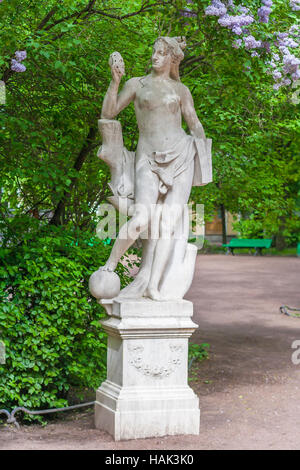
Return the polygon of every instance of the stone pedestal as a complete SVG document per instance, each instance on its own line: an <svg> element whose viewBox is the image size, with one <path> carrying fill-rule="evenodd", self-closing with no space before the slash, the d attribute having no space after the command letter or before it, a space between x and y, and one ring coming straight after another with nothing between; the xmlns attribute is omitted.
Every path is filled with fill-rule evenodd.
<svg viewBox="0 0 300 470"><path fill-rule="evenodd" d="M179 434L199 434L200 419L199 400L187 383L188 367L188 339L198 326L192 322L193 304L187 300L159 302L144 299L142 300L107 301L105 307L110 316L101 323L108 335L107 379L96 392L95 423L96 428L107 431L116 440L121 440Z"/></svg>

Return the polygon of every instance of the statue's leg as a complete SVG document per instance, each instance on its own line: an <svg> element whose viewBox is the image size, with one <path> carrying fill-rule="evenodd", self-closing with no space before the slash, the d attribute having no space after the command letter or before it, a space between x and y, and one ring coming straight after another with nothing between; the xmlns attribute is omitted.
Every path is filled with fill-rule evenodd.
<svg viewBox="0 0 300 470"><path fill-rule="evenodd" d="M143 232L148 229L151 218L151 210L156 204L158 197L158 177L151 170L146 161L145 164L139 165L136 171L136 184L134 213L131 219L121 227L119 234L115 242L108 260L102 269L112 271L114 271L121 257L141 234Z"/></svg>
<svg viewBox="0 0 300 470"><path fill-rule="evenodd" d="M143 297L143 295L148 285L151 273L151 267L156 241L148 239L142 241L143 247L141 264L138 272L135 278L129 285L122 289L117 299L134 298L139 298Z"/></svg>
<svg viewBox="0 0 300 470"><path fill-rule="evenodd" d="M167 194L163 205L165 209L161 222L161 237L158 241L155 250L154 258L152 266L150 281L147 290L147 296L155 300L162 300L162 297L159 291L159 284L162 279L168 263L174 242L174 234L178 225L183 219L182 215L183 213L184 205L188 203L191 189L194 171L194 161L190 166L174 180L174 184Z"/></svg>
<svg viewBox="0 0 300 470"><path fill-rule="evenodd" d="M143 238L143 234L141 234L142 244L143 245L142 252L142 258L140 267L138 272L134 280L119 293L118 299L131 298L141 298L144 294L147 287L150 279L153 260L155 249L157 243L158 229L160 221L161 210L161 204L157 204L156 208L151 219L151 225L148 233L146 238Z"/></svg>

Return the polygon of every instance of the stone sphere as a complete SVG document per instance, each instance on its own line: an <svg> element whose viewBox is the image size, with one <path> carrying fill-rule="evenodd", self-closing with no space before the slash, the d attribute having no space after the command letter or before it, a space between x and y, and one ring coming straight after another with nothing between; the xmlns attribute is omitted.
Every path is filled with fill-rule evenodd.
<svg viewBox="0 0 300 470"><path fill-rule="evenodd" d="M107 271L99 269L92 274L89 280L89 288L90 292L95 298L100 299L110 299L115 297L119 294L120 290L120 278L115 272Z"/></svg>

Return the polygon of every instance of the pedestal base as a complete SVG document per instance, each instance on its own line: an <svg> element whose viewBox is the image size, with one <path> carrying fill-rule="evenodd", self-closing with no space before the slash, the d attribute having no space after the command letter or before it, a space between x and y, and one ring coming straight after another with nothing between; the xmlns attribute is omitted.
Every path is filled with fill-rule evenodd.
<svg viewBox="0 0 300 470"><path fill-rule="evenodd" d="M95 427L109 432L116 440L121 440L179 434L199 434L200 419L199 400L187 383L188 338L198 326L191 321L193 310L192 303L187 301L159 302L144 300L113 302L110 318L101 322L108 335L108 353L107 380L97 389L95 411Z"/></svg>

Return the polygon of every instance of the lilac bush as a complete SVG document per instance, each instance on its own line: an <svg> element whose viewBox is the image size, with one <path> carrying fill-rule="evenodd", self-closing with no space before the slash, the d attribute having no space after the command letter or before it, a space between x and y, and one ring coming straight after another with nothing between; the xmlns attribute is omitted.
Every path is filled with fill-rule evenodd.
<svg viewBox="0 0 300 470"><path fill-rule="evenodd" d="M275 45L277 48L277 52L272 51L271 60L267 63L270 65L270 69L269 73L271 73L276 83L274 85L274 89L278 89L282 86L288 86L299 79L300 79L300 60L289 50L299 48L299 25L293 25L288 32L278 32L276 35Z"/></svg>
<svg viewBox="0 0 300 470"><path fill-rule="evenodd" d="M211 0L210 4L205 9L205 15L218 17L218 24L230 30L234 35L240 38L233 41L232 46L237 49L243 48L251 53L251 57L260 57L264 59L269 68L267 73L271 74L275 82L274 89L278 89L282 86L288 86L300 78L300 61L291 50L299 48L299 26L295 24L287 31L279 31L273 35L273 39L267 40L261 40L255 36L263 34L262 26L258 27L260 23L268 24L272 12L273 0L261 0L261 6L255 11L250 11L250 9L242 5L235 6L234 0ZM290 7L292 11L296 11L300 10L300 0L290 0ZM270 61L264 57L266 53L270 56ZM252 34L251 26L254 26Z"/></svg>

